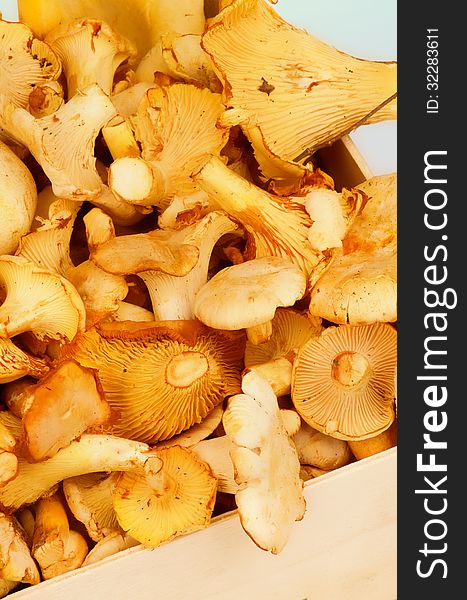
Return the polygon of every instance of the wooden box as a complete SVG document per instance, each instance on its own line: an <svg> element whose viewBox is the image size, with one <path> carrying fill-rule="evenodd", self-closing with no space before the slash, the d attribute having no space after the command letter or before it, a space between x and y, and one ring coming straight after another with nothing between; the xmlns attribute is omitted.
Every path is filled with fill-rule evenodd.
<svg viewBox="0 0 467 600"><path fill-rule="evenodd" d="M396 600L396 462L397 448L351 464L306 483L304 493L307 504L306 516L295 525L287 546L279 555L273 555L257 548L241 527L236 510L216 518L208 528L176 539L155 549L146 549L140 546L129 549L100 562L9 595L14 600L169 600ZM350 138L346 137L320 152L320 164L335 180L336 188L356 185L372 175Z"/></svg>

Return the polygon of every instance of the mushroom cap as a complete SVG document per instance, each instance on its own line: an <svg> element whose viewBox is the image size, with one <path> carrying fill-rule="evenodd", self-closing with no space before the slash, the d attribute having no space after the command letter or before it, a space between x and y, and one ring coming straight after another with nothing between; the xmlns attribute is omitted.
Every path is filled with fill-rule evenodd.
<svg viewBox="0 0 467 600"><path fill-rule="evenodd" d="M96 138L103 126L117 113L110 99L97 84L93 84L66 102L53 114L37 119L24 109L7 104L0 98L0 107L3 111L4 127L10 135L27 147L40 165L51 182L54 194L59 197L74 200L91 200L102 194L106 189L97 170L94 149Z"/></svg>
<svg viewBox="0 0 467 600"><path fill-rule="evenodd" d="M168 230L155 230L148 233L132 234L113 238L100 245L91 252L91 259L97 266L111 274L118 275L134 274L152 270L159 270L175 276L184 276L195 266L199 256L199 250L195 245L185 242L183 232Z"/></svg>
<svg viewBox="0 0 467 600"><path fill-rule="evenodd" d="M110 420L111 414L110 408L104 398L104 394L96 371L84 368L75 361L67 360L51 371L42 379L27 390L30 400L26 411L22 419L25 446L32 460L43 460L52 456L61 448L66 446L86 431L97 428Z"/></svg>
<svg viewBox="0 0 467 600"><path fill-rule="evenodd" d="M305 344L311 337L319 335L322 330L321 317L309 317L305 314L290 308L278 308L272 320L272 334L269 340L257 345L253 344L247 340L245 351L245 366L249 367L284 357L289 358L291 363L295 355L299 348Z"/></svg>
<svg viewBox="0 0 467 600"><path fill-rule="evenodd" d="M121 527L133 537L146 546L155 547L180 535L189 533L209 525L216 497L217 481L210 468L188 449L177 446L158 450L156 455L162 460L162 469L156 474L161 478L159 489L153 489L144 476L135 471L122 474L118 481L114 495L114 507Z"/></svg>
<svg viewBox="0 0 467 600"><path fill-rule="evenodd" d="M213 328L227 330L236 330L260 325L272 320L278 307L291 306L304 295L306 287L306 278L302 271L293 263L286 259L271 256L252 260L225 268L212 277L196 294L193 307L194 313L200 321Z"/></svg>
<svg viewBox="0 0 467 600"><path fill-rule="evenodd" d="M32 174L23 162L7 145L0 141L0 213L2 217L2 225L0 229L0 254L10 254L14 253L22 236L28 233L32 225L37 203L37 188ZM2 88L0 77L0 90Z"/></svg>
<svg viewBox="0 0 467 600"><path fill-rule="evenodd" d="M149 88L138 109L137 116L133 119L135 124L135 136L141 142L143 159L150 161L160 174L165 190L157 204L162 210L167 207L174 195L188 195L199 189L191 178L192 173L198 171L211 157L219 155L228 138L228 129L219 125L218 121L225 108L220 95L195 85L175 83L169 86Z"/></svg>
<svg viewBox="0 0 467 600"><path fill-rule="evenodd" d="M39 572L35 563L31 555L18 521L13 517L0 512L0 578L13 581L19 581L32 584L37 584L40 580Z"/></svg>
<svg viewBox="0 0 467 600"><path fill-rule="evenodd" d="M106 94L111 94L114 75L117 68L122 62L131 57L135 57L137 52L136 47L132 42L115 31L104 21L87 18L79 18L71 20L67 20L50 31L45 38L45 42L50 45L60 58L67 81L68 99L78 92L83 91L89 85L97 83Z"/></svg>
<svg viewBox="0 0 467 600"><path fill-rule="evenodd" d="M19 379L27 375L34 377L39 377L44 375L48 372L49 368L45 361L39 358L36 358L20 349L13 341L7 338L0 338L0 383L8 383Z"/></svg>
<svg viewBox="0 0 467 600"><path fill-rule="evenodd" d="M358 440L374 436L388 428L395 419L394 394L394 375L397 357L397 332L391 325L384 323L360 326L342 325L325 329L319 337L312 338L300 350L294 362L292 377L292 400L301 417L312 427L323 433L342 440Z"/></svg>
<svg viewBox="0 0 467 600"><path fill-rule="evenodd" d="M81 336L76 343L64 348L65 355L69 355L84 366L97 369L108 402L118 415L112 427L115 434L151 444L171 437L202 421L227 395L238 392L240 385L240 374L243 367L243 339L203 328L190 340L161 322L157 328L151 323L130 324L135 331L117 331L118 323L106 323L107 330L100 329L101 335L92 329Z"/></svg>
<svg viewBox="0 0 467 600"><path fill-rule="evenodd" d="M380 108L396 94L396 64L362 60L344 53L320 41L306 31L289 24L265 0L236 0L212 19L202 39L202 46L212 58L216 71L224 86L227 107L242 113L241 125L253 145L256 157L266 178L276 178L280 170L278 161L285 163L281 169L290 172L293 166L304 168L297 161L335 140L364 122L395 118L394 101L386 108ZM291 48L290 52L284 53L284 48Z"/></svg>
<svg viewBox="0 0 467 600"><path fill-rule="evenodd" d="M258 546L275 554L279 553L287 542L294 522L303 518L306 506L302 491L303 483L300 478L300 464L295 446L289 437L284 425L276 397L267 381L250 371L243 377L242 386L243 393L232 397L224 414L223 423L227 435L233 443L231 455L240 489L236 494L236 500L243 528Z"/></svg>
<svg viewBox="0 0 467 600"><path fill-rule="evenodd" d="M70 257L70 243L74 225L81 203L56 197L47 190L44 196L49 197L52 201L48 208L48 218L44 219L36 214L36 220L41 222L40 226L21 238L16 255L21 256L40 267L66 277L67 269L74 267Z"/></svg>
<svg viewBox="0 0 467 600"><path fill-rule="evenodd" d="M51 48L44 42L36 38L30 28L22 23L10 22L0 20L0 89L2 94L6 94L15 106L22 107L27 107L30 94L34 87L59 77L61 70L61 63Z"/></svg>
<svg viewBox="0 0 467 600"><path fill-rule="evenodd" d="M83 303L78 293L72 284L64 278L45 269L39 267L22 257L3 255L0 259L0 286L6 290L6 297L0 308L0 337L11 337L27 331L31 331L41 340L48 339L72 341L78 331L84 330L85 312Z"/></svg>
<svg viewBox="0 0 467 600"><path fill-rule="evenodd" d="M394 322L397 318L397 210L396 173L372 178L357 187L369 197L364 208L347 232L342 242L342 252L336 256L327 271L320 277L311 290L309 308L310 314L323 317L334 323L357 325L376 322Z"/></svg>
<svg viewBox="0 0 467 600"><path fill-rule="evenodd" d="M207 415L201 422L192 426L179 434L174 436L163 442L158 443L157 447L159 448L172 446L176 445L184 447L192 447L212 434L222 421L223 412L224 412L222 404L217 406L211 411Z"/></svg>
<svg viewBox="0 0 467 600"><path fill-rule="evenodd" d="M121 474L117 473L91 473L66 479L63 482L63 491L69 507L74 516L85 525L88 534L92 540L98 541L113 533L122 533L113 507L112 496L118 478Z"/></svg>

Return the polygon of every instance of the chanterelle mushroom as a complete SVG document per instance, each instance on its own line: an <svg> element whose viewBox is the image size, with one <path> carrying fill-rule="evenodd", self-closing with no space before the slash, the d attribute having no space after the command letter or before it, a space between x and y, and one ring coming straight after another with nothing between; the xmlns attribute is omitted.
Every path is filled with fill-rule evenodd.
<svg viewBox="0 0 467 600"><path fill-rule="evenodd" d="M16 107L27 107L30 94L36 86L58 79L61 72L61 63L51 48L45 43L36 37L32 31L25 24L0 20L0 94L5 95Z"/></svg>
<svg viewBox="0 0 467 600"><path fill-rule="evenodd" d="M266 179L284 177L305 171L298 161L309 156L320 147L330 143L361 124L395 118L395 101L390 102L396 92L396 64L370 61L354 58L320 41L304 30L294 27L286 21L264 0L237 0L212 19L202 41L202 46L212 58L217 73L224 84L227 105L237 113L239 122L252 143L262 171Z"/></svg>
<svg viewBox="0 0 467 600"><path fill-rule="evenodd" d="M87 18L69 20L57 26L46 35L45 42L49 44L61 59L67 82L68 99L72 97L79 91L83 92L89 85L97 83L107 95L111 94L115 72L121 63L131 57L135 57L137 52L136 48L133 43L113 30L106 22L100 20Z"/></svg>
<svg viewBox="0 0 467 600"><path fill-rule="evenodd" d="M100 426L109 421L111 414L96 372L87 369L72 361L65 361L35 384L23 390L28 398L22 418L25 447L33 460L43 460L52 456L61 448L67 445L86 431Z"/></svg>
<svg viewBox="0 0 467 600"><path fill-rule="evenodd" d="M161 32L168 31L202 33L204 28L205 20L202 0L180 0L175 4L170 0L160 0L148 4L146 0L114 0L110 2L106 0L33 0L19 0L18 5L20 21L27 24L41 37L45 36L49 31L60 23L76 18L89 16L106 21L110 26L136 44L139 60L158 41Z"/></svg>
<svg viewBox="0 0 467 600"><path fill-rule="evenodd" d="M115 489L116 483L120 475L117 471L113 473L92 473L65 479L62 484L64 493L69 507L74 516L85 525L87 531L92 540L98 541L113 533L122 533L113 507L112 496Z"/></svg>
<svg viewBox="0 0 467 600"><path fill-rule="evenodd" d="M302 491L303 483L299 476L300 464L296 450L283 425L276 397L267 381L254 373L248 373L243 377L242 388L244 393L232 397L224 414L223 422L226 433L233 443L231 455L235 468L236 480L240 487L235 496L243 528L258 546L275 554L279 553L287 543L294 521L302 519L306 506Z"/></svg>
<svg viewBox="0 0 467 600"><path fill-rule="evenodd" d="M167 207L174 195L187 195L199 188L191 178L192 173L199 170L212 156L218 156L227 139L228 129L217 125L218 120L224 109L220 95L190 84L174 84L167 87L156 87L149 89L138 109L137 114L133 119L135 126L135 134L142 147L142 157L126 158L117 159L110 167L109 176L109 183L112 189L117 195L130 202L150 205L154 204L163 209Z"/></svg>
<svg viewBox="0 0 467 600"><path fill-rule="evenodd" d="M64 278L49 271L40 268L21 257L2 255L0 259L0 287L6 291L6 297L0 308L0 338L11 337L30 330L41 340L63 340L72 341L78 331L84 330L85 310L82 301L74 287Z"/></svg>
<svg viewBox="0 0 467 600"><path fill-rule="evenodd" d="M40 566L42 578L46 580L78 568L83 563L88 551L87 542L81 534L70 528L65 508L59 494L55 494L38 500L35 506L35 525L31 553Z"/></svg>
<svg viewBox="0 0 467 600"><path fill-rule="evenodd" d="M306 343L311 337L318 335L322 329L321 317L308 317L304 314L289 308L278 308L272 321L272 335L268 340L260 344L253 344L247 339L245 351L245 367L249 370L253 370L266 378L271 385L276 396L282 396L290 393L293 361L300 347Z"/></svg>
<svg viewBox="0 0 467 600"><path fill-rule="evenodd" d="M368 196L368 201L347 232L342 241L342 248L338 250L328 270L322 275L311 289L309 309L310 314L323 317L334 323L357 325L376 322L392 322L397 320L397 214L396 173L374 177L359 185L358 189Z"/></svg>
<svg viewBox="0 0 467 600"><path fill-rule="evenodd" d="M208 465L204 463L190 450L177 446L158 450L156 454L161 463L160 469L152 475L150 481L144 475L137 472L122 474L117 483L114 495L114 507L121 527L133 537L147 546L156 546L177 536L194 531L209 525L216 497L217 482Z"/></svg>
<svg viewBox="0 0 467 600"><path fill-rule="evenodd" d="M242 337L233 337L229 334L206 329L198 322L176 321L172 322L120 324L112 323L101 325L99 331L91 330L82 335L74 344L64 347L63 351L84 366L97 369L108 402L118 415L111 429L115 434L152 444L157 441L167 439L203 420L212 409L223 401L224 397L239 391L244 346ZM178 325L179 332L173 328Z"/></svg>
<svg viewBox="0 0 467 600"><path fill-rule="evenodd" d="M198 319L210 327L225 330L237 330L246 328L248 337L252 343L259 343L269 338L272 332L271 322L278 307L292 305L305 294L306 278L300 269L289 260L278 257L266 257L252 260L225 268L212 277L196 294L193 306L193 311Z"/></svg>
<svg viewBox="0 0 467 600"><path fill-rule="evenodd" d="M32 584L38 584L40 580L40 575L36 565L31 555L23 534L17 520L13 517L0 512L0 577L10 581L22 582Z"/></svg>
<svg viewBox="0 0 467 600"><path fill-rule="evenodd" d="M343 440L357 440L372 437L388 428L395 419L394 394L394 376L397 352L396 331L390 324L377 323L372 325L355 326L345 325L325 329L319 337L312 338L301 349L294 363L292 378L292 400L298 412L307 423L319 431Z"/></svg>
<svg viewBox="0 0 467 600"><path fill-rule="evenodd" d="M21 349L11 340L7 338L0 338L0 383L7 383L21 378L26 375L30 375L34 377L39 377L46 374L49 368L45 361L28 354Z"/></svg>
<svg viewBox="0 0 467 600"><path fill-rule="evenodd" d="M100 194L102 187L102 181L96 169L93 151L95 139L101 128L116 112L110 100L102 91L96 83L73 98L52 115L37 120L23 108L16 108L11 105L4 106L3 117L7 131L16 139L28 147L51 181L54 193L58 196L78 200L90 199Z"/></svg>
<svg viewBox="0 0 467 600"><path fill-rule="evenodd" d="M106 472L131 470L138 466L143 467L148 459L149 445L115 436L100 434L83 434L79 439L74 441L68 446L60 450L52 457L43 461L31 463L20 457L18 474L15 478L0 489L0 506L10 512L14 511L23 506L34 502L49 493L55 485L67 478L94 472Z"/></svg>
<svg viewBox="0 0 467 600"><path fill-rule="evenodd" d="M154 314L158 320L187 320L194 319L193 304L195 295L203 285L207 282L211 256L216 244L224 235L229 233L240 236L242 232L239 226L220 211L211 211L203 218L192 225L171 233L159 230L161 238L170 235L169 241L173 243L179 240L178 252L177 246L173 246L175 256L179 252L184 259L188 259L188 254L185 249L189 247L196 249L199 253L198 259L194 267L186 274L175 275L159 269L155 270L145 270L138 273L139 277L145 282L150 296ZM167 243L162 246L163 250L169 250ZM100 255L98 250L94 255L94 260ZM114 254L113 259L115 265L118 255Z"/></svg>
<svg viewBox="0 0 467 600"><path fill-rule="evenodd" d="M36 184L29 170L10 148L0 141L0 211L2 222L0 229L0 254L11 254L16 250L21 236L28 233L32 224L36 208L37 198Z"/></svg>
<svg viewBox="0 0 467 600"><path fill-rule="evenodd" d="M247 258L260 258L268 256L277 256L288 259L301 268L307 277L312 277L312 283L333 257L331 253L323 253L313 248L308 239L308 231L312 222L302 203L293 198L275 196L251 183L230 169L218 157L212 157L199 172L194 174L193 178L200 187L209 194L213 204L241 223L248 234Z"/></svg>

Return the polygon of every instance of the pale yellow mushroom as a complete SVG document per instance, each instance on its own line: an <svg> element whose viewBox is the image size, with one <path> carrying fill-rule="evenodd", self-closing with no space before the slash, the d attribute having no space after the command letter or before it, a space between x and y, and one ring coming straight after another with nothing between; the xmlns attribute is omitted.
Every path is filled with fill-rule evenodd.
<svg viewBox="0 0 467 600"><path fill-rule="evenodd" d="M27 107L30 93L36 87L56 80L61 74L61 64L58 58L50 47L38 38L26 24L0 20L0 94L5 95L16 107Z"/></svg>
<svg viewBox="0 0 467 600"><path fill-rule="evenodd" d="M154 547L179 535L186 534L208 526L214 506L217 488L217 481L210 468L188 449L177 446L158 450L156 455L161 465L151 473L150 479L136 471L121 474L114 495L114 508L121 527L130 535L144 545Z"/></svg>
<svg viewBox="0 0 467 600"><path fill-rule="evenodd" d="M47 33L44 41L49 44L61 60L67 84L67 94L68 100L79 92L84 92L91 84L97 84L107 95L111 94L115 72L121 63L136 56L137 52L136 46L130 41L116 32L104 21L93 18L84 18L68 19Z"/></svg>
<svg viewBox="0 0 467 600"><path fill-rule="evenodd" d="M199 188L190 176L197 171L213 156L219 156L221 151L227 140L228 130L218 124L218 120L224 109L220 94L211 92L207 89L188 84L175 83L169 86L150 88L139 105L136 115L131 119L135 132L135 136L142 146L141 158L121 158L111 165L109 181L113 191L121 198L130 202L148 205L156 205L163 210L168 206L174 195L188 195ZM132 178L135 173L135 180L131 186L126 184L127 178Z"/></svg>
<svg viewBox="0 0 467 600"><path fill-rule="evenodd" d="M143 443L114 436L102 434L85 434L60 450L52 457L46 460L34 463L27 462L24 458L19 458L19 468L17 476L0 490L0 506L9 511L13 511L30 504L49 493L57 484L67 478L88 473L97 472L125 471L133 469L138 466L143 467L148 459L149 446Z"/></svg>
<svg viewBox="0 0 467 600"><path fill-rule="evenodd" d="M395 322L397 317L397 175L393 174L376 176L359 185L358 189L366 195L368 199L363 209L346 233L330 267L315 283L310 292L309 312L313 315L320 316L334 323L358 325L380 322Z"/></svg>
<svg viewBox="0 0 467 600"><path fill-rule="evenodd" d="M82 535L70 528L65 508L57 493L47 497L39 499L35 506L35 525L31 553L39 565L43 579L47 580L80 567L88 551L87 542Z"/></svg>
<svg viewBox="0 0 467 600"><path fill-rule="evenodd" d="M283 424L276 396L266 380L251 372L243 376L242 387L243 393L232 397L224 414L223 423L227 435L233 443L231 455L235 470L235 478L239 488L235 496L242 526L255 543L261 548L275 554L279 553L287 543L294 522L303 518L306 506L303 494L303 483L300 477L300 464L296 449Z"/></svg>
<svg viewBox="0 0 467 600"><path fill-rule="evenodd" d="M245 350L245 367L262 375L270 384L278 397L290 394L291 389L292 365L298 349L312 337L318 335L322 329L322 320L318 317L309 317L305 314L290 308L278 308L272 320L272 336L262 344L252 344L248 339Z"/></svg>
<svg viewBox="0 0 467 600"><path fill-rule="evenodd" d="M140 544L136 539L126 533L114 532L99 540L89 552L82 564L83 567L92 564L101 562L104 559L124 550L131 548Z"/></svg>
<svg viewBox="0 0 467 600"><path fill-rule="evenodd" d="M195 247L199 253L198 259L195 265L188 274L180 276L174 275L158 270L150 270L139 272L139 276L144 282L150 295L154 316L159 320L189 320L195 318L194 307L194 300L197 293L208 280L210 263L215 246L225 235L230 234L239 238L243 232L237 223L229 219L227 215L219 211L212 211L193 224L181 229L174 235L174 239L179 238L182 243Z"/></svg>
<svg viewBox="0 0 467 600"><path fill-rule="evenodd" d="M32 224L37 202L37 191L34 178L26 166L7 145L0 141L0 212L2 220L2 225L0 229L0 254L12 254L17 249L21 236L28 233Z"/></svg>
<svg viewBox="0 0 467 600"><path fill-rule="evenodd" d="M13 517L0 512L0 581L3 579L8 581L21 582L32 584L38 584L40 580L40 575L29 549L18 521Z"/></svg>
<svg viewBox="0 0 467 600"><path fill-rule="evenodd" d="M49 185L38 195L48 198L51 202L48 208L48 215L45 219L36 214L35 219L40 222L40 226L21 238L16 254L26 259L41 268L46 269L64 277L73 264L70 257L70 243L74 225L77 215L82 203L55 197Z"/></svg>
<svg viewBox="0 0 467 600"><path fill-rule="evenodd" d="M209 465L214 475L218 481L218 491L229 494L235 494L239 489L235 476L234 464L231 457L230 452L232 448L232 443L230 439L227 435L202 440L190 448L202 461Z"/></svg>
<svg viewBox="0 0 467 600"><path fill-rule="evenodd" d="M289 260L278 257L266 257L252 260L222 269L200 288L194 299L193 312L200 321L213 328L225 330L237 330L246 328L248 337L251 343L256 344L266 341L272 334L272 320L278 307L292 305L304 295L306 288L306 279L301 270Z"/></svg>
<svg viewBox="0 0 467 600"><path fill-rule="evenodd" d="M119 476L118 472L112 473L91 473L65 479L62 484L63 490L68 506L75 518L84 524L88 534L93 541L100 541L110 535L118 533L123 533L119 525L113 506L112 496Z"/></svg>
<svg viewBox="0 0 467 600"><path fill-rule="evenodd" d="M323 253L314 249L308 239L308 231L312 222L302 203L293 198L276 196L253 184L227 167L218 157L212 157L192 178L210 197L213 204L241 223L247 232L248 238L246 253L248 258L262 258L268 256L277 256L291 260L302 269L312 283L326 267L332 258L332 252Z"/></svg>
<svg viewBox="0 0 467 600"><path fill-rule="evenodd" d="M218 75L223 83L227 106L236 114L230 117L230 124L239 123L252 143L261 170L265 179L285 180L298 179L307 173L300 161L309 157L319 148L330 143L362 124L396 118L397 64L363 60L348 55L322 42L304 30L293 26L284 19L265 0L235 0L211 20L202 40L202 45L211 57Z"/></svg>
<svg viewBox="0 0 467 600"><path fill-rule="evenodd" d="M342 440L361 440L375 436L389 428L395 418L394 395L394 377L397 353L397 334L395 329L387 323L375 323L371 325L354 326L346 325L326 328L319 336L310 339L300 350L294 362L292 377L292 399L297 411L310 426L323 433Z"/></svg>
<svg viewBox="0 0 467 600"><path fill-rule="evenodd" d="M23 392L27 399L22 416L23 438L24 447L32 460L37 461L49 458L68 445L86 431L90 432L109 422L111 415L111 410L104 398L104 394L96 372L85 368L73 361L64 361L38 382L25 388Z"/></svg>
<svg viewBox="0 0 467 600"><path fill-rule="evenodd" d="M292 436L301 464L311 465L327 471L341 467L350 462L352 455L349 445L346 441L335 438L322 433L302 422L299 431Z"/></svg>
<svg viewBox="0 0 467 600"><path fill-rule="evenodd" d="M71 341L79 331L84 330L85 310L81 298L70 282L64 278L45 269L39 267L21 257L2 255L0 259L0 285L6 292L6 297L0 308L0 338L11 337L30 330L41 340L64 340Z"/></svg>

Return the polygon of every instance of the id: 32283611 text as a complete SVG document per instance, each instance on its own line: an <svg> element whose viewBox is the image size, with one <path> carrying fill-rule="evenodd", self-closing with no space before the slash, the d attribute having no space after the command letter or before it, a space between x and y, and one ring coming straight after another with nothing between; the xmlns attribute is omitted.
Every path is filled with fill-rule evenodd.
<svg viewBox="0 0 467 600"><path fill-rule="evenodd" d="M438 70L439 66L439 52L438 29L427 29L426 32L426 87L428 94L426 105L426 114L438 114L439 110L439 74Z"/></svg>

